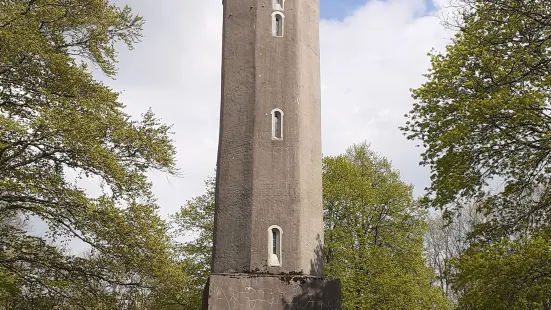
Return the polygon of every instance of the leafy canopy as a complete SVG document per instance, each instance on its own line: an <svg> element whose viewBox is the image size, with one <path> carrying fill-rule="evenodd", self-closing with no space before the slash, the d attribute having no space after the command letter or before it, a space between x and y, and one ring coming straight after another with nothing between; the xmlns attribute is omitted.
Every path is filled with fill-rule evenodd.
<svg viewBox="0 0 551 310"><path fill-rule="evenodd" d="M543 222L548 222L551 202L550 182L551 164L551 72L551 13L548 1L518 0L460 0L458 32L444 54L434 51L430 54L432 67L427 75L428 81L413 91L414 107L407 115L409 119L402 129L409 139L421 141L425 149L421 163L430 167L432 183L428 190L426 203L451 213L467 200L476 199L483 213L492 214L494 233L502 235L538 226Z"/></svg>
<svg viewBox="0 0 551 310"><path fill-rule="evenodd" d="M550 308L548 275L551 266L549 224L551 209L551 105L551 8L547 0L458 0L457 34L444 53L430 53L432 66L427 76L428 81L413 91L414 107L407 116L409 120L402 129L409 139L420 141L425 148L422 164L430 166L432 182L425 199L426 205L442 209L449 220L466 203L474 203L487 221L474 227L467 248L451 260L451 285L459 295L459 308L464 309L546 309Z"/></svg>
<svg viewBox="0 0 551 310"><path fill-rule="evenodd" d="M431 286L433 272L425 266L423 254L423 236L425 229L425 212L414 203L411 186L400 180L400 176L387 159L376 154L365 143L352 146L343 155L323 158L323 192L325 235L325 271L328 276L341 279L343 293L343 308L350 309L445 309L449 306L440 288Z"/></svg>
<svg viewBox="0 0 551 310"><path fill-rule="evenodd" d="M146 112L140 120L134 120L123 111L124 105L118 101L118 94L105 85L93 79L89 66L94 66L109 77L114 77L116 70L116 43L121 42L131 48L139 39L143 21L127 7L122 8L103 0L12 0L0 2L0 276L0 303L7 309L130 309L140 303L134 296L147 293L153 295L165 285L160 280L185 282L184 276L171 266L172 256L165 222L159 218L146 173L153 168L175 174L175 150L169 135L170 128L157 120L151 111ZM30 236L22 226L14 225L12 219L20 217L41 221L48 225L47 237ZM90 252L85 256L76 256L48 241L76 240L85 244ZM88 177L101 184L102 194L92 197L79 184Z"/></svg>
<svg viewBox="0 0 551 310"><path fill-rule="evenodd" d="M186 201L185 205L181 207L180 211L172 215L172 223L176 237L191 234L195 234L195 238L191 241L187 242L178 242L176 248L183 267L191 277L191 281L187 289L192 297L190 303L193 309L200 309L202 304L202 292L210 272L212 254L215 204L215 177L209 177L205 182L205 193Z"/></svg>
<svg viewBox="0 0 551 310"><path fill-rule="evenodd" d="M527 310L539 309L543 310L551 308L551 298L548 294L551 290L551 245L549 232L541 232L533 236L513 240L504 238L492 244L474 244L460 256L450 260L455 270L452 276L452 285L454 290L461 293L458 305L460 309L484 309L493 310L504 309Z"/></svg>

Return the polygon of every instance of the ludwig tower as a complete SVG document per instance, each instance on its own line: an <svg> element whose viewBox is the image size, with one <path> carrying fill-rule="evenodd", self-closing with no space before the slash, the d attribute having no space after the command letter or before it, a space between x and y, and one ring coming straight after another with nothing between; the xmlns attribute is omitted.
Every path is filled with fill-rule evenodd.
<svg viewBox="0 0 551 310"><path fill-rule="evenodd" d="M295 291L315 285L319 287L316 294L320 295L327 282L323 277L323 219L322 198L319 27L319 0L223 0L223 37L222 92L216 186L216 202L212 274L205 292L209 309L227 309L216 302L222 295L242 296L242 300L251 300L251 296L243 297L247 288L257 290L279 292L290 284L273 275L300 275ZM279 309L293 304L293 296L271 297L282 305ZM235 309L248 309L236 298ZM255 295L256 300L270 300L265 295L261 298ZM256 309L265 309L256 305Z"/></svg>

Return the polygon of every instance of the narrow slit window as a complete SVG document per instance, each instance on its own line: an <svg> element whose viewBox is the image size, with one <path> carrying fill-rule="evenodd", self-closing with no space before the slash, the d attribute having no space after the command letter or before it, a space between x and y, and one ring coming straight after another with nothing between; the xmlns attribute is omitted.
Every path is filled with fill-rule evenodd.
<svg viewBox="0 0 551 310"><path fill-rule="evenodd" d="M274 137L277 138L281 139L282 137L282 116L280 111L275 111L274 116Z"/></svg>
<svg viewBox="0 0 551 310"><path fill-rule="evenodd" d="M283 111L277 108L271 111L271 115L272 121L271 126L273 127L271 128L272 134L272 139L283 139L283 124L284 118L283 120L284 115Z"/></svg>
<svg viewBox="0 0 551 310"><path fill-rule="evenodd" d="M277 229L272 229L272 240L273 238L272 247L272 254L277 256Z"/></svg>
<svg viewBox="0 0 551 310"><path fill-rule="evenodd" d="M281 229L277 226L271 226L269 230L269 266L281 266Z"/></svg>
<svg viewBox="0 0 551 310"><path fill-rule="evenodd" d="M281 13L277 12L273 14L273 35L278 37L282 37L283 35L284 21L284 17Z"/></svg>

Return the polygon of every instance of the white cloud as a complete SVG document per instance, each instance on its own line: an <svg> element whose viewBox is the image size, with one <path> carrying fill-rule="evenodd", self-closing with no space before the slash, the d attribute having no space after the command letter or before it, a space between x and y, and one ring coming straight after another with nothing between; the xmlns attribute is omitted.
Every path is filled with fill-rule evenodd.
<svg viewBox="0 0 551 310"><path fill-rule="evenodd" d="M329 21L321 21L322 97L323 149L325 154L338 154L351 144L366 141L371 142L374 149L390 159L401 172L404 180L415 185L417 195L422 194L424 187L428 185L428 171L418 166L420 159L420 151L413 142L407 141L398 128L405 123L404 114L410 110L412 105L409 89L419 86L424 80L422 75L429 67L429 59L426 54L430 49L435 48L442 50L450 35L440 24L439 19L433 15L426 15L425 0L392 0L388 1L371 1L341 22Z"/></svg>
<svg viewBox="0 0 551 310"><path fill-rule="evenodd" d="M425 4L423 0L392 0L384 2L371 1L342 21L321 21L323 154L338 154L351 144L366 140L372 143L373 148L393 161L394 166L401 170L403 179L415 185L417 195L428 182L427 170L418 167L419 151L412 142L405 140L398 128L405 120L403 116L412 106L409 88L419 86L429 65L426 54L433 46L442 49L449 35L440 25L438 18L425 15ZM134 51L121 51L118 80L107 82L117 90L124 90L121 100L126 104L131 114L138 115L151 107L164 122L174 124L174 137L178 152L178 161L185 178L174 178L159 174L153 174L154 189L164 214L173 213L188 199L203 192L203 180L214 171L218 136L222 16L221 0L181 1L182 0L138 1L127 2L137 13L144 16L146 20L143 42L137 45Z"/></svg>

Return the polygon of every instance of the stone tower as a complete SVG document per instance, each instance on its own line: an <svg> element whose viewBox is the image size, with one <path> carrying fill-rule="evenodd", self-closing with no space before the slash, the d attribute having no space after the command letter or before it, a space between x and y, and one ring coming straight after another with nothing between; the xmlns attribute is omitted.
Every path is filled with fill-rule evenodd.
<svg viewBox="0 0 551 310"><path fill-rule="evenodd" d="M322 199L319 28L319 0L223 0L224 9L221 113L216 186L216 204L212 274L205 290L204 309L292 309L300 304L298 299L303 298L313 305L329 308L336 309L340 295L338 282L323 279L323 228ZM231 306L222 296L236 296ZM254 305L244 304L255 299Z"/></svg>

